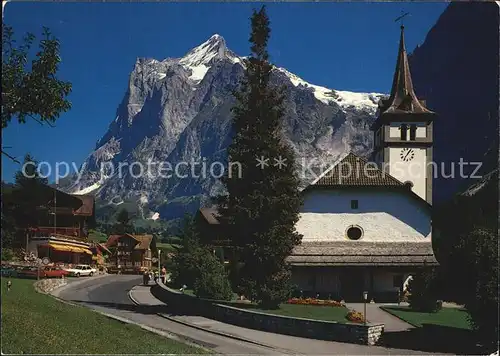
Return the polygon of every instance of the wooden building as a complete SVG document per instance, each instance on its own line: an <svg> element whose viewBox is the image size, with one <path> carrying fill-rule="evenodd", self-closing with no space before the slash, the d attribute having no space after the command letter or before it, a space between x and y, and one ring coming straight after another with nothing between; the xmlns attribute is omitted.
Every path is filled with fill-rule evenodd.
<svg viewBox="0 0 500 356"><path fill-rule="evenodd" d="M48 258L50 262L77 264L83 263L88 264L92 263L92 253L88 239L88 227L94 223L94 198L90 196L68 194L49 186L42 186L38 193L37 201L30 203L36 205L36 214L34 226L30 226L25 229L26 243L26 251L33 254L41 259Z"/></svg>
<svg viewBox="0 0 500 356"><path fill-rule="evenodd" d="M111 235L107 241L106 246L111 252L108 265L111 270L116 270L122 273L139 273L147 269L152 269L152 258L151 243L153 239L153 235L144 235L122 234L120 235Z"/></svg>

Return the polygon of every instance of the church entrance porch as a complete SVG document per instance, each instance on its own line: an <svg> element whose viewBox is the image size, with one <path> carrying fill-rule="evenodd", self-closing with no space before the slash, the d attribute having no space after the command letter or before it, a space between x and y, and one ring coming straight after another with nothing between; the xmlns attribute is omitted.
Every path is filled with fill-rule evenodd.
<svg viewBox="0 0 500 356"><path fill-rule="evenodd" d="M345 300L350 302L363 301L363 292L370 290L367 280L369 273L366 269L358 267L352 268L345 268L339 272L340 278L340 291L341 299Z"/></svg>
<svg viewBox="0 0 500 356"><path fill-rule="evenodd" d="M404 282L411 273L410 270L398 267L344 266L294 266L292 269L292 281L296 289L294 295L296 297L317 297L321 299L327 299L344 300L347 302L363 302L363 292L367 290L369 302L373 299L377 302L398 302L398 292L402 292Z"/></svg>

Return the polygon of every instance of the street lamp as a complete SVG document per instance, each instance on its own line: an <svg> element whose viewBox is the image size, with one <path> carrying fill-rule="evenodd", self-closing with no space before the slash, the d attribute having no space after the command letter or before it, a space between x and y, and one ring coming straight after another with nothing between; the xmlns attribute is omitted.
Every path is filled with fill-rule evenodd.
<svg viewBox="0 0 500 356"><path fill-rule="evenodd" d="M160 255L161 255L161 251L162 250L158 249L158 274L160 274L161 268L160 269L161 264L161 260Z"/></svg>
<svg viewBox="0 0 500 356"><path fill-rule="evenodd" d="M366 313L366 307L368 296L368 292L366 291L363 292L364 308L364 322L365 326L367 322Z"/></svg>

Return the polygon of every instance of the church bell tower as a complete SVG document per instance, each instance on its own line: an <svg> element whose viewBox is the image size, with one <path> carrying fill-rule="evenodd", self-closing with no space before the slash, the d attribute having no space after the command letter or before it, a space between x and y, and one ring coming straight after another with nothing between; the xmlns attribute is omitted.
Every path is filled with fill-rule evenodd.
<svg viewBox="0 0 500 356"><path fill-rule="evenodd" d="M379 102L379 114L372 127L374 134L374 141L373 160L388 173L403 183L408 184L412 191L430 204L432 204L433 153L433 120L437 114L426 108L425 102L416 97L413 87L404 39L404 26L401 26L401 31L399 48L396 67L391 90L390 97Z"/></svg>

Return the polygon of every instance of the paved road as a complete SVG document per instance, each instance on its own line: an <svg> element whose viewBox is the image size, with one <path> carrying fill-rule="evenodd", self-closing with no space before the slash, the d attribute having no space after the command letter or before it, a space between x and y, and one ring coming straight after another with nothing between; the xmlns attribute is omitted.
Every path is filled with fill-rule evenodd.
<svg viewBox="0 0 500 356"><path fill-rule="evenodd" d="M95 279L89 278L83 282L79 280L72 286L75 281L73 278L66 287L55 291L54 295L62 299L83 304L87 307L124 318L159 330L178 335L203 346L212 349L217 353L224 354L245 354L278 355L282 353L256 345L227 338L178 324L156 315L155 310L150 310L136 306L128 297L129 290L142 282L142 276L119 275L111 275Z"/></svg>
<svg viewBox="0 0 500 356"><path fill-rule="evenodd" d="M220 354L253 354L270 355L287 354L304 355L308 354L323 355L384 355L425 354L422 352L393 348L377 347L299 338L291 336L272 334L274 342L267 340L266 345L271 345L278 349L272 349L214 334L177 323L158 316L158 306L137 306L128 298L128 292L135 286L142 282L142 277L138 276L116 275L111 275L106 277L90 278L84 281L77 281L73 286L74 280L60 290L56 290L54 294L60 298L74 302L81 303L91 308L134 321L150 327L181 336L211 349ZM249 335L255 335L255 332L249 331Z"/></svg>

